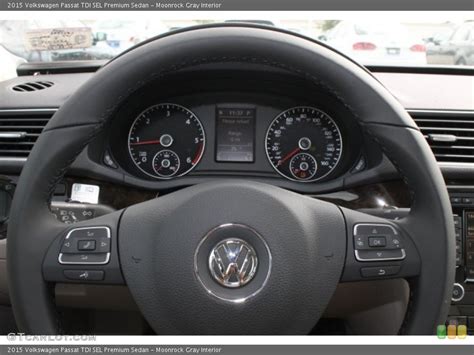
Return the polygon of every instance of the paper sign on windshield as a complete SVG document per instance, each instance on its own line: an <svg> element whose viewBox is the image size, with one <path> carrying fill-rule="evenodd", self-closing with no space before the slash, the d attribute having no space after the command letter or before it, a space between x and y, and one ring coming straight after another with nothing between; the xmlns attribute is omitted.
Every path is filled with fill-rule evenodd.
<svg viewBox="0 0 474 355"><path fill-rule="evenodd" d="M44 29L30 30L25 33L25 44L28 51L46 51L68 49L88 48L92 46L92 32L90 28L85 27L81 28L62 28Z"/></svg>

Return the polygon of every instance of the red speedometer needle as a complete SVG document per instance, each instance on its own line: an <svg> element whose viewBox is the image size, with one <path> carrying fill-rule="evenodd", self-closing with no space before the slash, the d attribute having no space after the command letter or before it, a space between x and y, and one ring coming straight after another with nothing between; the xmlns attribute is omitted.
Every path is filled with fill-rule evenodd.
<svg viewBox="0 0 474 355"><path fill-rule="evenodd" d="M146 145L157 144L161 144L160 141L161 140L147 140L149 141L145 141L139 142L131 143L129 144L133 146L138 145Z"/></svg>
<svg viewBox="0 0 474 355"><path fill-rule="evenodd" d="M279 166L299 152L300 152L301 149L298 146L297 148L290 152L280 160L278 162L277 166Z"/></svg>

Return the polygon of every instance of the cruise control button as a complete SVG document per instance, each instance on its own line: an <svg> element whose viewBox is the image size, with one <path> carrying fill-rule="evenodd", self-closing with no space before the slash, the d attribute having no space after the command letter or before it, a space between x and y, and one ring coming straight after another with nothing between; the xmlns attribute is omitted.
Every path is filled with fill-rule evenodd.
<svg viewBox="0 0 474 355"><path fill-rule="evenodd" d="M105 253L88 253L86 254L64 254L60 255L59 262L62 264L106 264L109 258L109 254Z"/></svg>
<svg viewBox="0 0 474 355"><path fill-rule="evenodd" d="M104 279L104 271L96 270L64 270L64 275L67 279L72 280L94 281L100 281Z"/></svg>
<svg viewBox="0 0 474 355"><path fill-rule="evenodd" d="M79 240L78 243L78 250L81 251L92 251L96 249L96 241L94 240Z"/></svg>
<svg viewBox="0 0 474 355"><path fill-rule="evenodd" d="M386 238L384 237L369 237L369 246L372 247L385 247L387 243L386 242Z"/></svg>
<svg viewBox="0 0 474 355"><path fill-rule="evenodd" d="M362 277L380 277L394 275L398 273L400 269L400 266L382 266L380 267L371 267L361 268L360 272L361 272Z"/></svg>
<svg viewBox="0 0 474 355"><path fill-rule="evenodd" d="M355 253L356 259L359 261L370 261L391 260L401 260L405 258L405 253L404 249L382 249L380 250L356 250Z"/></svg>

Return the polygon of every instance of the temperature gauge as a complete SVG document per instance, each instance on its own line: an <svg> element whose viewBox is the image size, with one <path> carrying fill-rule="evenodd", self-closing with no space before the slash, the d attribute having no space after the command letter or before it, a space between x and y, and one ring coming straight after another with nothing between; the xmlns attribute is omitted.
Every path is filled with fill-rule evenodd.
<svg viewBox="0 0 474 355"><path fill-rule="evenodd" d="M154 156L153 161L153 168L155 172L158 176L166 178L171 177L177 173L180 167L180 160L177 154L170 150L161 150Z"/></svg>

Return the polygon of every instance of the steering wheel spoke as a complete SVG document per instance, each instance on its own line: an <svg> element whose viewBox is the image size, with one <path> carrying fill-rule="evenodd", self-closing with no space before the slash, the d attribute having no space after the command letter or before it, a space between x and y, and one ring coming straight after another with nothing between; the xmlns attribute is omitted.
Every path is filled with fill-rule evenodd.
<svg viewBox="0 0 474 355"><path fill-rule="evenodd" d="M44 279L49 282L76 283L123 284L124 282L119 264L117 244L119 220L122 210L93 219L67 226L56 238L49 247L42 266Z"/></svg>
<svg viewBox="0 0 474 355"><path fill-rule="evenodd" d="M410 235L402 228L398 222L347 209L342 209L347 225L347 254L341 282L346 282L395 278L407 278L417 276L420 271L420 256Z"/></svg>

